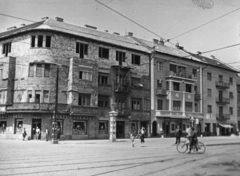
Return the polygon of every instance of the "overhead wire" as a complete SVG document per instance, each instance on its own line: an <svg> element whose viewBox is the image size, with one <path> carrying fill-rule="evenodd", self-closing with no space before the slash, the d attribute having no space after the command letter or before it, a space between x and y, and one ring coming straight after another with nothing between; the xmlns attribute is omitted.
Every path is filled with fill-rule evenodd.
<svg viewBox="0 0 240 176"><path fill-rule="evenodd" d="M18 17L5 14L1 13L0 14L0 15L8 17L22 20L30 22L37 22L35 21L34 21L23 18Z"/></svg>

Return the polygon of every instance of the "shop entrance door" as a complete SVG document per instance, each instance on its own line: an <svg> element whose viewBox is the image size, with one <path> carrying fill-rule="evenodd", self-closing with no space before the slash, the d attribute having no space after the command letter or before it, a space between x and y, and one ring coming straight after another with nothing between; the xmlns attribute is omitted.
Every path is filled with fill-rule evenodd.
<svg viewBox="0 0 240 176"><path fill-rule="evenodd" d="M152 131L153 129L153 136L157 136L157 122L155 120L152 125L153 127Z"/></svg>
<svg viewBox="0 0 240 176"><path fill-rule="evenodd" d="M33 139L37 140L36 130L37 126L40 130L40 135L38 136L38 140L42 139L41 138L41 129L42 131L41 126L41 119L32 119L32 132L31 139Z"/></svg>
<svg viewBox="0 0 240 176"><path fill-rule="evenodd" d="M122 121L117 121L116 136L118 138L124 138L125 134L124 136L125 127L125 123Z"/></svg>

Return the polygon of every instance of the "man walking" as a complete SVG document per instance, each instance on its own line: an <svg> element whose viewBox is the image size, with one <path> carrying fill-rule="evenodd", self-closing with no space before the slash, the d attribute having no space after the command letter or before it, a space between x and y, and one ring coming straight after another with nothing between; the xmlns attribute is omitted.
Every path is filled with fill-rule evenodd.
<svg viewBox="0 0 240 176"><path fill-rule="evenodd" d="M179 127L178 125L175 131L176 140L175 145L179 144L180 143L180 139L182 134L182 131Z"/></svg>

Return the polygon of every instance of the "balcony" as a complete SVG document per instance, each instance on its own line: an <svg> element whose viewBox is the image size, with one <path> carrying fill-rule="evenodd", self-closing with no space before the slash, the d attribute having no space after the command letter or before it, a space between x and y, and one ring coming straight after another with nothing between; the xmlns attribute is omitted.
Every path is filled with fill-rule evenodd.
<svg viewBox="0 0 240 176"><path fill-rule="evenodd" d="M115 111L118 112L118 116L130 116L131 114L130 108L116 108Z"/></svg>
<svg viewBox="0 0 240 176"><path fill-rule="evenodd" d="M220 120L229 120L230 118L230 114L216 114L217 119Z"/></svg>
<svg viewBox="0 0 240 176"><path fill-rule="evenodd" d="M114 92L117 93L129 93L130 91L130 85L128 81L127 81L123 83L119 83L115 82L114 85Z"/></svg>
<svg viewBox="0 0 240 176"><path fill-rule="evenodd" d="M199 93L195 93L194 97L196 101L197 100L201 100L201 94Z"/></svg>
<svg viewBox="0 0 240 176"><path fill-rule="evenodd" d="M230 88L230 83L229 82L217 81L216 82L216 87L222 89L226 89Z"/></svg>
<svg viewBox="0 0 240 176"><path fill-rule="evenodd" d="M229 98L217 97L216 98L216 103L221 104L229 104L230 103L230 99Z"/></svg>
<svg viewBox="0 0 240 176"><path fill-rule="evenodd" d="M34 103L27 102L23 103L15 103L11 106L8 106L7 109L9 111L17 111L21 110L30 111L53 111L55 106L54 105L53 103ZM60 107L57 108L60 109Z"/></svg>
<svg viewBox="0 0 240 176"><path fill-rule="evenodd" d="M177 78L183 78L189 80L194 80L197 78L192 74L188 74L183 72L182 74L182 72L176 73L172 71L167 71L166 74L166 78L176 77Z"/></svg>
<svg viewBox="0 0 240 176"><path fill-rule="evenodd" d="M167 91L164 89L160 88L156 88L156 95L159 96L167 96Z"/></svg>

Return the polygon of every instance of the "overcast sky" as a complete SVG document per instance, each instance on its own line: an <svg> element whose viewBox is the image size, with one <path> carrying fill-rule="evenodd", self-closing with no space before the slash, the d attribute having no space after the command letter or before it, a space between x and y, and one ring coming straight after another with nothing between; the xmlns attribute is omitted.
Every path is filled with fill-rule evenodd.
<svg viewBox="0 0 240 176"><path fill-rule="evenodd" d="M152 31L165 39L171 39L181 34L230 12L240 8L240 0L98 0L131 19ZM134 36L148 40L159 39L159 37L140 27L93 0L0 0L0 13L34 21L40 21L42 17L48 17L52 18L59 17L64 18L65 22L83 26L86 24L96 26L100 31L109 30L109 32L117 32L124 36L128 32L133 32ZM232 13L193 31L171 40L174 44L178 42L182 46L187 50L193 52L199 51L203 52L235 44L240 43L240 10ZM240 46L213 52L203 55L209 57L213 55L225 63L239 62L231 65L240 68ZM19 27L22 23L29 24L32 22L12 18L0 15L0 32L4 32L8 28L14 26ZM208 8L202 8L207 5ZM170 46L173 44L166 44Z"/></svg>

